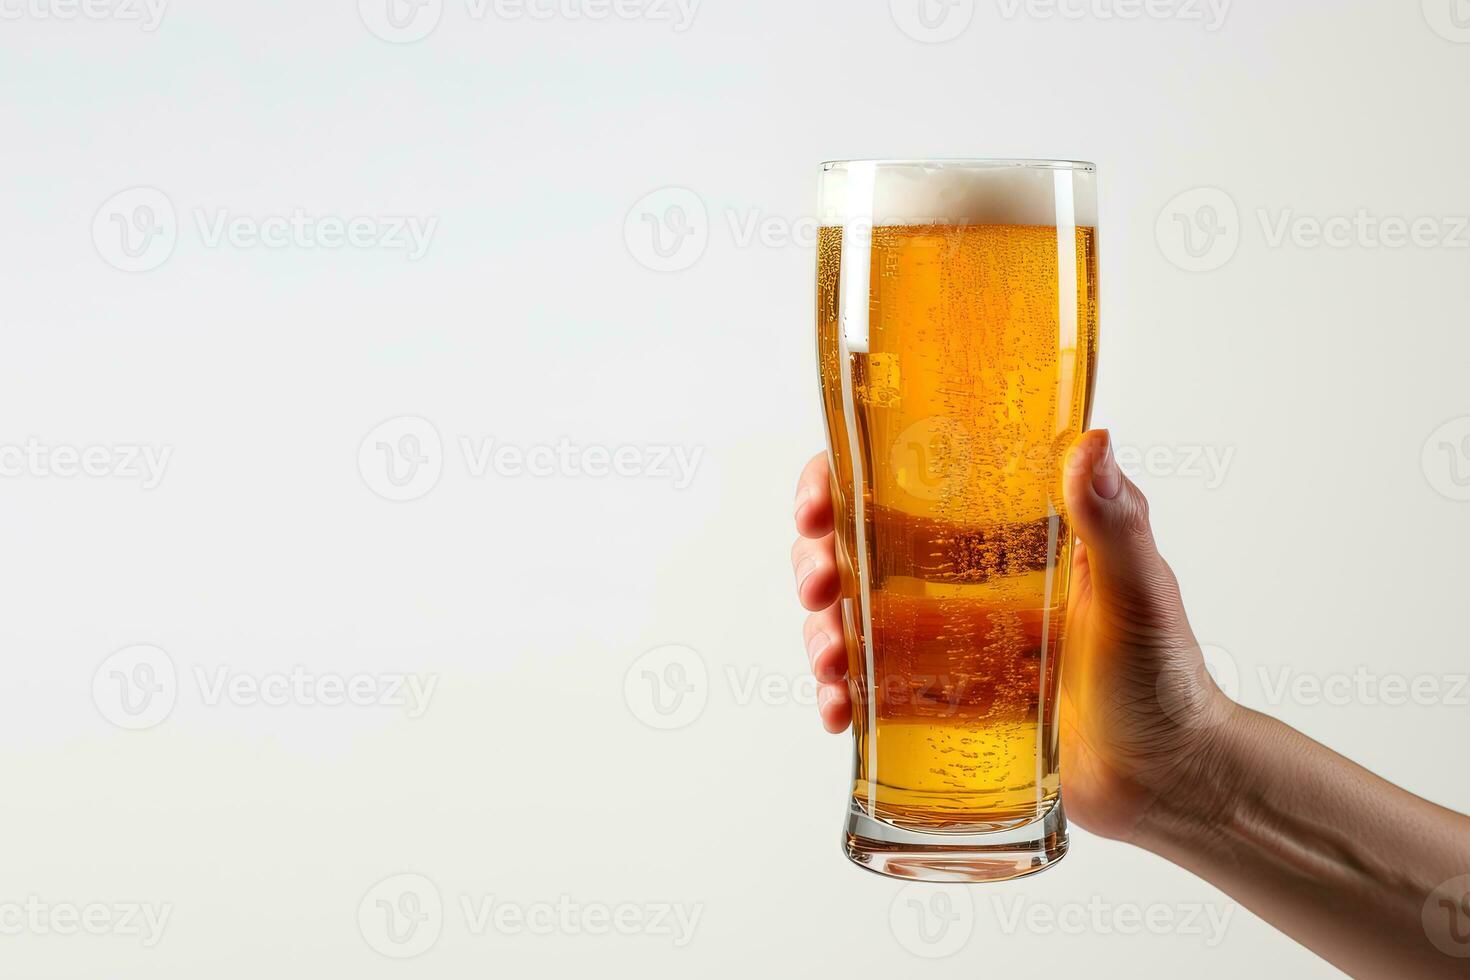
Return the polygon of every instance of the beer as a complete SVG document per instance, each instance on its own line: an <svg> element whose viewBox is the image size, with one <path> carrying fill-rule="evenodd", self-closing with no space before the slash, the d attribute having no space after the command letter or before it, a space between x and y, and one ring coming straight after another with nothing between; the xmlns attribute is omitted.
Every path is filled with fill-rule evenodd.
<svg viewBox="0 0 1470 980"><path fill-rule="evenodd" d="M856 748L852 798L855 811L890 828L925 834L974 835L1023 826L1044 817L1058 801L1057 696L1073 540L1061 498L1061 463L1089 416L1097 333L1096 228L1060 210L1055 171L940 167L876 175L870 223L823 224L818 241L818 350L830 450Z"/></svg>

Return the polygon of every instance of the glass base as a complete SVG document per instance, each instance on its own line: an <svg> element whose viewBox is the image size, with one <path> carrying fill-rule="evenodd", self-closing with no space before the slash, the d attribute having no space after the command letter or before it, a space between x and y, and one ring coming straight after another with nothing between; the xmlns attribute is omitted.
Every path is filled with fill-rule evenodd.
<svg viewBox="0 0 1470 980"><path fill-rule="evenodd" d="M850 860L869 871L895 878L932 882L975 882L1002 881L1033 874L1052 866L1066 854L1068 843L1067 821L1060 799L1041 817L1017 827L972 834L929 833L900 828L873 818L855 801L851 803L845 833L845 852Z"/></svg>

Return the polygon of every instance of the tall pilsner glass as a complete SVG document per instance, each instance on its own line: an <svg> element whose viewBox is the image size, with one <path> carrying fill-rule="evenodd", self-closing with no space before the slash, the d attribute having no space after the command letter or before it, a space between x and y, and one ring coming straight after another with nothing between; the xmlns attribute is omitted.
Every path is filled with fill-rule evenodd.
<svg viewBox="0 0 1470 980"><path fill-rule="evenodd" d="M818 275L818 354L828 434L856 759L844 844L851 861L887 875L933 881L998 881L1039 871L1063 857L1068 843L1058 763L1058 688L1074 538L1061 496L1064 454L1088 423L1097 345L1096 177L1092 164L1057 161L835 161L822 167Z"/></svg>

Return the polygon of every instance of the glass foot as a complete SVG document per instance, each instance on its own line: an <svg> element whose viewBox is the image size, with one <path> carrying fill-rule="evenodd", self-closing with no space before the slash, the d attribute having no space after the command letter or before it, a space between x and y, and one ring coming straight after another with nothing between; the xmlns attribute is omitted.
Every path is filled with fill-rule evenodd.
<svg viewBox="0 0 1470 980"><path fill-rule="evenodd" d="M979 882L1008 880L1040 872L1061 860L1068 848L1067 822L1060 799L1046 814L1020 826L974 834L930 833L899 828L871 817L855 800L851 804L846 827L844 847L849 860L870 871L895 878L933 882Z"/></svg>

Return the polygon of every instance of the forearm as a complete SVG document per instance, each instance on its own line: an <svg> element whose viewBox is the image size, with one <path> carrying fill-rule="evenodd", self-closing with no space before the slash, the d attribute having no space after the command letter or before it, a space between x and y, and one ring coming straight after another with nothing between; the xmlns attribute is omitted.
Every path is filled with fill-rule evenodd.
<svg viewBox="0 0 1470 980"><path fill-rule="evenodd" d="M1348 973L1365 977L1470 976L1470 959L1452 957L1437 948L1426 933L1422 916L1434 890L1453 877L1470 874L1470 819L1401 790L1278 721L1243 708L1230 711L1228 721L1212 734L1209 751L1202 754L1193 783L1161 798L1141 832L1138 843L1220 887L1258 915ZM1461 925L1470 930L1470 920L1454 909L1434 909L1435 915L1461 915Z"/></svg>

